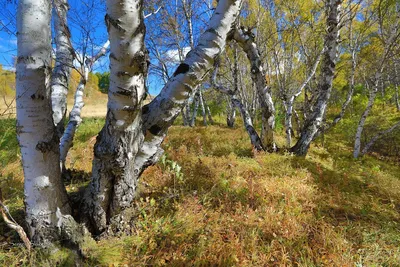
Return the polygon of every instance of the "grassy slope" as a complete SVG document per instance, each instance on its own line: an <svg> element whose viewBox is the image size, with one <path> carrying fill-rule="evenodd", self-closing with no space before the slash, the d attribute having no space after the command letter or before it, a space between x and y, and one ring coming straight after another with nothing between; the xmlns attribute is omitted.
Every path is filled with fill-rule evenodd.
<svg viewBox="0 0 400 267"><path fill-rule="evenodd" d="M228 129L222 125L209 127L185 128L177 125L171 129L165 144L166 155L160 163L146 170L140 184L140 192L135 210L136 218L131 224L132 235L109 238L87 246L86 252L89 256L86 266L116 264L186 266L190 265L205 266L215 265L226 266L276 266L280 265L321 266L353 266L358 263L367 266L400 266L400 168L397 164L367 156L360 160L352 160L349 144L341 141L344 124L326 137L325 148L313 146L308 156L304 159L284 154L255 154L251 149L248 138L240 126L234 129ZM9 136L9 154L2 155L1 187L10 209L17 219L21 220L23 216L22 173L15 152L16 143ZM65 250L54 254L49 258L36 252L29 258L21 247L9 246L9 242L18 242L16 235L1 225L0 245L4 248L0 251L0 265L30 264L54 266L56 262L68 266L74 259L74 255ZM80 129L67 164L79 171L90 172L91 153L95 138L104 121L98 119L87 119ZM83 183L77 178L73 178L67 188L72 192Z"/></svg>

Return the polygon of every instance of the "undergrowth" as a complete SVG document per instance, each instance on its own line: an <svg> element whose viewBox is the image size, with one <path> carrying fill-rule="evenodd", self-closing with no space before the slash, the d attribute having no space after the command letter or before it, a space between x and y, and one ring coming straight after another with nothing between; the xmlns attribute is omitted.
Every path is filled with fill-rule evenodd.
<svg viewBox="0 0 400 267"><path fill-rule="evenodd" d="M284 153L277 154L259 153L252 151L248 137L240 125L232 129L219 125L193 128L178 126L172 127L164 144L165 155L158 164L147 169L140 180L139 192L135 207L136 218L131 225L132 234L111 237L86 245L85 252L88 258L82 264L88 266L146 266L381 266L400 266L400 166L394 162L381 160L370 155L355 161L351 155L351 147L340 128L325 136L324 148L318 140L306 158L300 158ZM2 237L0 255L0 265L11 265L70 266L77 256L67 250L61 250L49 256L36 251L29 258L23 248L9 243L20 241L1 224ZM95 136L103 124L102 120L91 119L85 121L78 131L74 146L67 161L67 166L90 175L92 154ZM2 172L1 186L14 188L5 192L6 203L19 221L23 220L22 190L22 174L17 160L13 159ZM70 192L83 185L79 178L71 180L67 187Z"/></svg>

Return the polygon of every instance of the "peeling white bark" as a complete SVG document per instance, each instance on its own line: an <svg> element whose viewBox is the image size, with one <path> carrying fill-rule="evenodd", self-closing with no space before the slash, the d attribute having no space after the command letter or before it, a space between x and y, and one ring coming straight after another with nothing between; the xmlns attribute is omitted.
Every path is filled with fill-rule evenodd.
<svg viewBox="0 0 400 267"><path fill-rule="evenodd" d="M57 127L57 133L60 138L63 133L64 127L64 121L67 108L67 101L68 87L73 59L74 52L70 40L70 33L67 21L67 14L69 7L67 0L54 0L54 23L56 35L55 39L56 43L56 60L51 79L51 97L53 116L54 123Z"/></svg>
<svg viewBox="0 0 400 267"><path fill-rule="evenodd" d="M318 93L316 101L312 108L312 113L307 118L304 124L300 137L295 146L291 148L291 151L300 156L304 156L307 154L310 144L319 130L322 123L330 96L336 67L337 55L337 51L340 35L339 36L341 8L342 0L326 0L327 26L327 32L325 37L323 57L321 62L322 67L318 85Z"/></svg>
<svg viewBox="0 0 400 267"><path fill-rule="evenodd" d="M374 84L372 90L370 90L370 93L368 103L360 119L357 129L355 137L354 149L353 154L354 158L358 158L360 154L361 148L361 140L362 134L366 121L367 118L374 104L378 91L380 77L379 73L375 78ZM367 82L367 87L369 88L368 84Z"/></svg>
<svg viewBox="0 0 400 267"><path fill-rule="evenodd" d="M216 62L214 71L211 80L212 85L218 90L223 93L229 96L229 100L231 101L232 105L232 109L235 110L234 108L236 107L240 110L245 128L250 138L252 146L258 151L263 151L264 149L261 139L258 134L253 125L251 117L246 107L240 100L236 94L238 88L237 69L236 67L233 74L235 77L234 81L235 83L235 90L231 90L227 88L222 85L217 83L216 79L218 70L218 63ZM227 119L229 126L229 116Z"/></svg>
<svg viewBox="0 0 400 267"><path fill-rule="evenodd" d="M262 114L262 128L261 137L264 147L268 151L276 151L277 147L275 141L274 133L275 127L275 109L270 89L267 85L266 80L266 74L262 66L260 54L254 39L253 33L252 32L244 28L234 30L233 38L242 48L246 54L251 64L251 77L256 87Z"/></svg>
<svg viewBox="0 0 400 267"><path fill-rule="evenodd" d="M51 0L20 0L18 6L18 51L16 84L17 90L17 135L21 150L24 173L24 187L26 214L26 219L30 237L35 244L42 245L57 238L57 223L59 219L56 213L58 209L64 214L69 213L69 208L67 195L61 179L59 160L58 139L52 117L50 95L51 44L51 32L50 28L51 12Z"/></svg>
<svg viewBox="0 0 400 267"><path fill-rule="evenodd" d="M74 100L74 104L72 109L69 115L69 120L66 128L62 136L60 143L60 159L62 170L65 166L65 162L68 152L72 146L73 140L77 129L82 122L81 113L84 106L84 98L83 100L85 86L88 80L88 76L94 64L100 57L104 56L111 42L107 41L100 50L95 56L91 58L86 60L85 65L86 65L83 69L83 75L80 80L80 82L75 92Z"/></svg>
<svg viewBox="0 0 400 267"><path fill-rule="evenodd" d="M143 14L143 0L122 0L116 1L108 0L106 20L110 43L110 85L108 95L108 109L105 125L99 134L95 146L92 173L92 181L87 192L87 204L86 209L89 214L95 232L103 231L112 217L126 207L130 206L135 195L138 174L134 167L134 159L143 140L142 129L141 107L145 96L145 79L147 75L148 57L144 44L145 28Z"/></svg>
<svg viewBox="0 0 400 267"><path fill-rule="evenodd" d="M143 107L143 116L145 137L145 141L138 154L135 159L135 171L140 175L146 167L155 163L163 152L160 146L166 134L167 130L172 124L181 111L187 100L192 94L198 84L206 77L207 73L213 65L215 59L224 49L227 38L233 26L240 11L242 0L220 0L216 9L210 21L208 29L200 36L198 45L188 53L184 62L178 67L173 76L166 85L158 96L149 104Z"/></svg>

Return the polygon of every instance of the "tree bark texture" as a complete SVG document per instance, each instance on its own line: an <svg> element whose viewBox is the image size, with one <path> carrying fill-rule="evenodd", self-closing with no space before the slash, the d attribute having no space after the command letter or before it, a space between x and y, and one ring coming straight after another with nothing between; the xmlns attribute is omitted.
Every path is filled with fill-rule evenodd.
<svg viewBox="0 0 400 267"><path fill-rule="evenodd" d="M254 40L255 36L251 32L244 28L235 30L233 37L237 43L241 46L243 50L246 54L251 64L251 77L255 85L259 99L262 116L262 129L261 136L265 149L272 152L277 150L274 134L275 124L275 109L271 93L271 91L266 82L266 74L263 68L259 51L257 46Z"/></svg>
<svg viewBox="0 0 400 267"><path fill-rule="evenodd" d="M98 136L95 148L95 157L93 163L93 177L87 198L92 199L88 210L91 214L92 222L96 232L104 231L109 221L123 209L130 206L135 195L137 182L139 177L146 167L156 162L163 152L160 146L166 134L167 130L172 124L195 89L206 76L208 70L212 67L214 59L224 48L228 34L240 11L241 1L225 0L220 0L209 25L209 29L203 33L197 46L187 56L183 63L179 65L172 77L157 97L149 104L140 109L144 95L144 79L147 72L147 55L144 46L143 1L135 0L120 0L118 4L110 0L107 3L107 21L111 45L111 52L110 57L111 67L108 111L106 119L106 124Z"/></svg>
<svg viewBox="0 0 400 267"><path fill-rule="evenodd" d="M160 94L149 104L143 107L143 130L145 134L145 140L135 160L135 171L140 175L146 167L153 164L158 160L162 153L161 144L169 127L170 127L197 86L206 78L208 71L212 68L215 58L220 55L224 48L228 37L239 14L242 2L241 0L220 0L209 23L208 28L200 37L197 46L187 54L186 59L178 67L172 77L162 90Z"/></svg>
<svg viewBox="0 0 400 267"><path fill-rule="evenodd" d="M81 113L84 106L84 98L83 100L85 86L88 80L88 75L91 70L93 65L100 57L104 56L109 46L110 42L108 40L103 46L99 52L92 58L86 60L85 65L83 69L83 73L78 86L75 92L74 100L74 104L72 109L69 115L69 120L65 130L61 138L60 143L60 159L62 170L65 166L65 162L68 152L72 146L74 137L77 129L82 122Z"/></svg>
<svg viewBox="0 0 400 267"><path fill-rule="evenodd" d="M103 232L112 217L131 204L135 196L138 172L134 167L134 160L143 141L141 112L142 104L145 94L145 79L147 75L148 61L148 55L144 45L145 27L143 19L143 0L122 0L116 1L108 0L106 20L110 43L110 85L108 95L108 108L105 125L99 134L95 146L92 173L92 180L86 197L88 204L86 208L90 215L92 226L96 232Z"/></svg>
<svg viewBox="0 0 400 267"><path fill-rule="evenodd" d="M54 124L51 109L50 83L51 61L51 31L50 27L51 15L51 0L21 0L18 4L18 36L18 50L16 88L17 100L17 135L21 150L23 168L24 172L24 187L26 214L26 219L30 237L35 244L42 245L57 239L59 222L62 218L59 214L68 214L70 209L66 192L61 179L59 156L58 138Z"/></svg>
<svg viewBox="0 0 400 267"><path fill-rule="evenodd" d="M55 41L56 39L56 58L55 67L53 70L51 78L51 97L53 116L54 123L57 127L57 133L60 139L64 130L64 121L67 108L67 98L70 75L73 64L74 51L70 41L70 33L67 21L67 14L69 7L67 0L54 0L54 26L56 34Z"/></svg>
<svg viewBox="0 0 400 267"><path fill-rule="evenodd" d="M339 43L339 37L341 6L342 0L326 0L327 28L327 33L325 37L323 57L321 64L321 73L319 78L317 98L314 105L313 105L311 114L307 117L299 139L291 151L300 156L305 156L307 153L310 145L322 124L323 120L331 93L333 80L336 67L338 43Z"/></svg>

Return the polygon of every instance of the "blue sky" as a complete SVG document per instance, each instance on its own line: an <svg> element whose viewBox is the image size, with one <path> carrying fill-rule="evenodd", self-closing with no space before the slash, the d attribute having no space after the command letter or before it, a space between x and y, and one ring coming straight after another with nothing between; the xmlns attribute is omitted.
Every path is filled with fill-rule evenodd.
<svg viewBox="0 0 400 267"><path fill-rule="evenodd" d="M74 47L80 57L84 54L88 56L96 54L98 50L107 40L107 33L104 21L106 10L104 0L69 0L70 7L69 16L69 25ZM4 69L14 69L14 59L17 53L16 22L16 1L6 1L2 0L0 4L0 63ZM177 53L175 41L170 38L174 38L165 34L169 31L162 31L164 24L165 18L173 13L175 8L173 3L169 3L160 12L146 19L147 33L147 39L151 37L156 38L160 45L159 49L163 56L169 58L168 63L169 72L173 73L174 69L179 62L175 56ZM201 6L195 9L196 20L193 20L195 36L199 36L199 34L204 28L210 14L205 6ZM154 95L158 93L164 85L162 79L153 73L151 73L148 78L150 94ZM95 65L94 72L103 72L108 71L108 55L104 57ZM184 35L178 42L180 47L186 48L185 52L189 46L188 39ZM186 31L183 17L177 17L179 27L182 32ZM146 6L145 15L158 8L155 4ZM152 64L158 65L158 61L152 57Z"/></svg>

